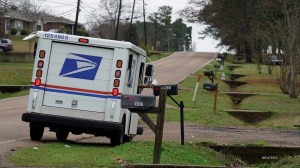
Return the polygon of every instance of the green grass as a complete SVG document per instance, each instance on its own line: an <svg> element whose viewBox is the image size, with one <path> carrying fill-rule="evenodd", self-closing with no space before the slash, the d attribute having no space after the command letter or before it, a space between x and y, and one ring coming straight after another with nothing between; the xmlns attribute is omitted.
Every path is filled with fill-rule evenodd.
<svg viewBox="0 0 300 168"><path fill-rule="evenodd" d="M33 63L6 63L0 62L0 85L30 85L30 81L32 76Z"/></svg>
<svg viewBox="0 0 300 168"><path fill-rule="evenodd" d="M282 94L276 81L276 77L275 73L272 75L265 73L258 75L256 69L255 64L241 64L242 67L235 70L234 72L249 75L238 80L243 81L249 81L249 84L243 86L234 91L251 92L261 94L247 98L241 103L238 105L233 104L229 96L221 92L232 91L225 83L220 80L221 74L224 72L218 71L216 77L216 81L219 85L219 92L217 100L217 109L215 114L213 111L213 99L214 101L213 93L203 89L203 83L211 83L208 78L203 76L203 70L201 70L190 76L180 84L184 89L179 91L179 96L172 96L179 101L184 101L185 107L185 121L195 123L202 125L217 126L245 126L246 124L232 117L223 110L228 109L242 109L271 111L277 113L268 119L253 125L257 127L291 128L295 128L293 125L300 122L300 98L293 99L286 95ZM179 110L171 109L167 109L166 114L166 121L179 121ZM202 74L200 85L195 102L192 102L193 91L196 84L198 72ZM215 62L210 63L204 69L213 70L213 65ZM225 63L224 73L230 73L226 66L229 63ZM166 103L176 106L169 98Z"/></svg>
<svg viewBox="0 0 300 168"><path fill-rule="evenodd" d="M153 54L148 57L151 59L151 61L155 61L168 56L172 54L174 52L168 51L160 51L160 53L158 54ZM149 61L148 59L147 61Z"/></svg>
<svg viewBox="0 0 300 168"><path fill-rule="evenodd" d="M13 97L24 96L29 94L29 90L24 90L14 93L0 93L0 101L2 99L9 98Z"/></svg>
<svg viewBox="0 0 300 168"><path fill-rule="evenodd" d="M36 40L35 38L31 40L25 41L21 40L26 36L20 36L14 35L16 36L12 36L8 37L13 41L14 46L14 50L12 52L20 53L21 51L21 53L26 52L33 52L34 42L35 44Z"/></svg>
<svg viewBox="0 0 300 168"><path fill-rule="evenodd" d="M120 164L151 164L153 157L153 142L135 142L129 143L113 148L108 146L94 146L74 144L66 144L71 147L67 147L62 143L51 143L40 146L36 149L30 148L26 148L22 149L13 155L9 157L9 160L16 164L16 166L56 167L75 167L79 168L82 167L86 168L93 167L120 167ZM193 165L200 165L221 166L226 164L227 162L222 154L202 146L189 144L182 146L178 143L172 142L164 142L161 157L161 163L164 164Z"/></svg>

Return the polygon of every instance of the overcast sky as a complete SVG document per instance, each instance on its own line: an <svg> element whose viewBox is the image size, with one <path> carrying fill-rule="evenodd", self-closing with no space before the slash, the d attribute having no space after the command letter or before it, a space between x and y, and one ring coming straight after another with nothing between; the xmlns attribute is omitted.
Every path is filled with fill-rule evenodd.
<svg viewBox="0 0 300 168"><path fill-rule="evenodd" d="M47 1L41 5L42 7L47 9L51 11L56 15L65 17L72 20L75 20L75 16L76 10L77 0L39 0L42 1ZM165 5L171 6L173 8L173 12L172 21L179 17L177 13L178 11L183 9L187 4L188 0L145 0L146 6L146 14L152 13L158 10L158 7ZM218 52L220 50L215 48L218 42L210 38L207 38L201 41L199 38L198 32L202 30L204 26L197 24L191 24L185 23L193 27L192 38L197 44L196 51ZM98 7L99 0L81 0L82 9L79 16L79 23L86 23L89 19L90 12ZM142 7L142 0L136 0L136 4L137 8ZM133 3L133 0L126 0L132 3Z"/></svg>

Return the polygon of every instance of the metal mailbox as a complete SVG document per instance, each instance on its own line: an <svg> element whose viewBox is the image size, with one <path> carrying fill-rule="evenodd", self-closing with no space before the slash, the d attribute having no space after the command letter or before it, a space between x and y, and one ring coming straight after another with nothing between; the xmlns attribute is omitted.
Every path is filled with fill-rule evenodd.
<svg viewBox="0 0 300 168"><path fill-rule="evenodd" d="M212 83L204 83L203 86L203 88L209 91L213 91L217 90L218 86L217 82L216 84Z"/></svg>
<svg viewBox="0 0 300 168"><path fill-rule="evenodd" d="M155 85L153 88L153 92L155 96L159 96L160 92L160 89L166 89L167 91L167 95L178 95L178 85Z"/></svg>
<svg viewBox="0 0 300 168"><path fill-rule="evenodd" d="M204 71L204 76L214 76L214 72L212 71Z"/></svg>
<svg viewBox="0 0 300 168"><path fill-rule="evenodd" d="M133 109L139 109L144 110L152 108L154 108L156 103L156 98L155 96L151 96L135 94L123 94L121 98L121 106L122 108Z"/></svg>

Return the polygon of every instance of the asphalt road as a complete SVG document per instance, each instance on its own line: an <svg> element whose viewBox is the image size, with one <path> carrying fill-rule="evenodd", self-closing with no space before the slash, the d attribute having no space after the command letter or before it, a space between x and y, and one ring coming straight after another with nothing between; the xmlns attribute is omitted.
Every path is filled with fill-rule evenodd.
<svg viewBox="0 0 300 168"><path fill-rule="evenodd" d="M30 141L29 136L29 128L28 123L21 122L21 117L22 113L26 111L28 96L21 97L13 98L10 99L0 100L0 167L5 166L3 161L1 164L4 159L5 154L12 150L26 146L30 146L37 145L49 141L55 141L55 134L46 131L43 137L42 142L38 142ZM208 63L215 57L215 53L205 53L183 52L176 52L170 56L154 62L155 68L154 75L159 84L177 84L189 75ZM72 140L76 141L81 139L85 139L91 137L90 135L81 135L79 136L69 136L67 140Z"/></svg>

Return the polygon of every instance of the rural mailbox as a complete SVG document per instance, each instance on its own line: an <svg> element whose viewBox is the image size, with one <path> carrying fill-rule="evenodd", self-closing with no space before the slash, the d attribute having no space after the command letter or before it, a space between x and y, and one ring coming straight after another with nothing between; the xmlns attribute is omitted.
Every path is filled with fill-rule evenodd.
<svg viewBox="0 0 300 168"><path fill-rule="evenodd" d="M204 71L204 76L209 76L207 77L211 76L214 76L214 72L212 71Z"/></svg>
<svg viewBox="0 0 300 168"><path fill-rule="evenodd" d="M139 109L144 110L148 109L153 108L155 107L156 99L156 97L154 96L139 95L135 94L123 94L121 98L121 106L122 108L133 109Z"/></svg>
<svg viewBox="0 0 300 168"><path fill-rule="evenodd" d="M217 90L218 86L217 82L216 84L212 83L204 83L203 86L203 88L209 91L213 91Z"/></svg>
<svg viewBox="0 0 300 168"><path fill-rule="evenodd" d="M153 88L153 92L155 96L158 96L160 93L160 89L166 89L167 91L167 95L178 95L178 85L155 85Z"/></svg>

